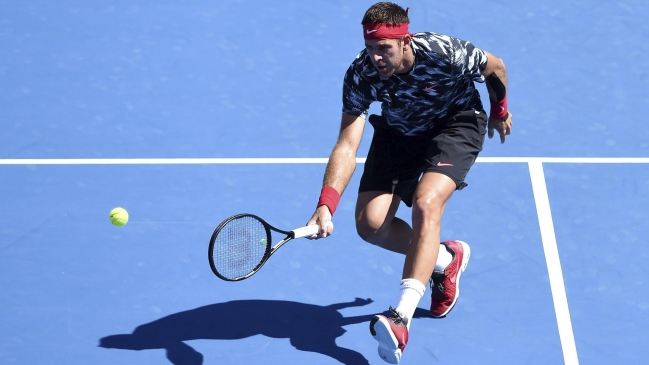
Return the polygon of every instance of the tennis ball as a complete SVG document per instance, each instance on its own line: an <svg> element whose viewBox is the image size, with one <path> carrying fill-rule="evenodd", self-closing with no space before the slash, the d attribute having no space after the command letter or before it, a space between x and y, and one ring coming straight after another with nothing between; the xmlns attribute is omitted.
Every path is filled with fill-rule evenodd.
<svg viewBox="0 0 649 365"><path fill-rule="evenodd" d="M118 226L120 227L125 225L128 221L129 217L128 213L125 209L120 207L116 207L110 211L109 217L110 221L113 225Z"/></svg>
<svg viewBox="0 0 649 365"><path fill-rule="evenodd" d="M266 245L267 243L267 242L266 238L262 238L260 241L261 246L262 245Z"/></svg>

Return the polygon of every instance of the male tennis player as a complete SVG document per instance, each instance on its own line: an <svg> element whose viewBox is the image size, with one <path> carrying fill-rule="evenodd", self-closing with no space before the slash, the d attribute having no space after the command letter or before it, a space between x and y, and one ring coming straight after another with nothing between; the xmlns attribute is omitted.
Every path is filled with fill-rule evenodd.
<svg viewBox="0 0 649 365"><path fill-rule="evenodd" d="M489 139L497 131L503 144L513 125L506 101L506 69L501 59L460 39L434 33L409 34L407 11L393 3L381 2L369 7L362 20L365 48L352 63L344 78L342 119L340 133L326 168L321 196L315 212L307 224L319 224L321 237L326 237L333 230L325 224L331 220L341 196L354 172L356 155L363 133L366 117L375 130L361 180L356 208L356 229L362 239L389 250L406 254L398 304L394 309L390 307L389 316L377 315L370 322L370 333L379 342L378 354L388 363L399 363L408 340L408 333L414 312L426 289L426 283L431 282L432 302L430 312L433 317L445 317L454 306L459 294L459 279L468 262L470 254L469 245L460 241L440 242L440 224L445 206L454 191L466 187L465 177L482 148L487 128ZM491 105L489 117L485 112L475 82L485 82ZM412 209L412 226L395 216L401 200ZM382 115L367 115L370 104L375 101L381 102Z"/></svg>

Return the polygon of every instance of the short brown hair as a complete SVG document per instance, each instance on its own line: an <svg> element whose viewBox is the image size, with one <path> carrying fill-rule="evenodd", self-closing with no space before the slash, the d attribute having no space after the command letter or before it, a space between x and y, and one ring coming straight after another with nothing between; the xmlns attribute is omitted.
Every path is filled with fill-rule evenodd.
<svg viewBox="0 0 649 365"><path fill-rule="evenodd" d="M394 3L388 2L380 2L371 6L366 12L362 20L361 24L377 24L379 23L391 25L396 25L405 23L410 24L406 10Z"/></svg>

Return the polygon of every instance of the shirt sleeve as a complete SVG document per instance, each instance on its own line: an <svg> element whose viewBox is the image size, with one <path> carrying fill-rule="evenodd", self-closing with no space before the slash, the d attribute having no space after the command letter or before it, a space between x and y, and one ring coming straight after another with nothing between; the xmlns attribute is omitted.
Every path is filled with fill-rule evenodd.
<svg viewBox="0 0 649 365"><path fill-rule="evenodd" d="M453 52L452 59L458 76L468 77L477 82L484 82L485 80L481 72L485 69L487 62L487 54L482 50L475 47L472 43L455 38L451 39Z"/></svg>
<svg viewBox="0 0 649 365"><path fill-rule="evenodd" d="M363 68L359 61L359 57L351 66L350 66L345 75L343 85L343 95L342 99L343 105L342 112L349 115L360 116L366 119L370 105L375 99L373 94L371 85L363 75Z"/></svg>

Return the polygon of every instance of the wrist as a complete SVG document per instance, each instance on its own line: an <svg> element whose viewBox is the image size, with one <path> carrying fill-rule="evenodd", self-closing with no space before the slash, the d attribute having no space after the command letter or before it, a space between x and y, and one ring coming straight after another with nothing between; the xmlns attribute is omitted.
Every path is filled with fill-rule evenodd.
<svg viewBox="0 0 649 365"><path fill-rule="evenodd" d="M321 192L317 206L319 207L325 205L329 210L332 217L336 209L340 200L341 196L333 187L329 186L324 186L321 191Z"/></svg>
<svg viewBox="0 0 649 365"><path fill-rule="evenodd" d="M505 95L501 101L497 102L491 102L490 118L493 119L504 119L507 117L508 113L507 96Z"/></svg>

